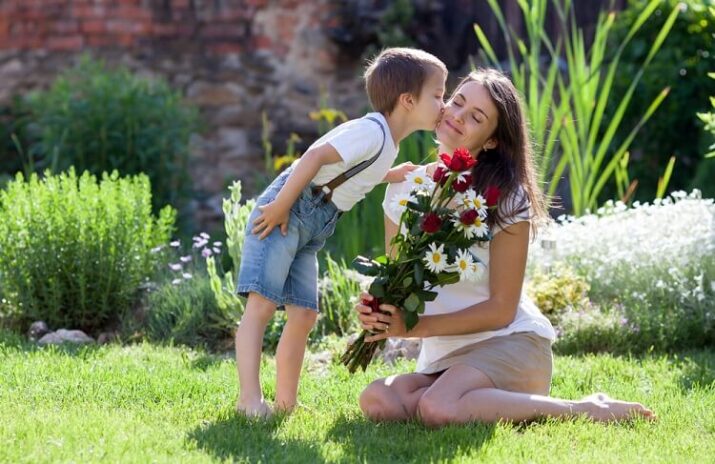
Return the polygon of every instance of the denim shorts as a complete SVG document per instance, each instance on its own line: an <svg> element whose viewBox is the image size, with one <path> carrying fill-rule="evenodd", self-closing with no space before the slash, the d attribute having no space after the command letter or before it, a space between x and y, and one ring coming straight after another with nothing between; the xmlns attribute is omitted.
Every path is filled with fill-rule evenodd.
<svg viewBox="0 0 715 464"><path fill-rule="evenodd" d="M278 176L260 196L246 226L239 273L237 279L237 293L244 296L251 292L255 292L272 301L278 306L295 305L318 311L318 266L317 253L324 246L326 239L332 235L341 212L333 203L323 201L322 195L314 195L310 186L306 187L290 210L290 217L287 235L283 236L278 226L265 239L260 240L258 235L252 233L253 222L260 214L258 207L267 204L275 199L291 171L290 167Z"/></svg>

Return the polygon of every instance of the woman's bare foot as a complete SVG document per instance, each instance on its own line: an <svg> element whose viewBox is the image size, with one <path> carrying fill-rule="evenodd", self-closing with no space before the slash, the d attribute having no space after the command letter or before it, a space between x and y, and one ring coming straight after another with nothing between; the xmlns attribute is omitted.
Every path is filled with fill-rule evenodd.
<svg viewBox="0 0 715 464"><path fill-rule="evenodd" d="M616 400L603 393L596 393L586 397L577 402L573 412L584 413L591 419L595 421L604 422L627 420L642 417L648 420L655 420L656 416L651 410L639 403Z"/></svg>
<svg viewBox="0 0 715 464"><path fill-rule="evenodd" d="M271 416L272 412L270 406L262 399L259 401L255 402L244 402L239 400L236 405L236 409L237 413L241 414L249 418L267 418Z"/></svg>

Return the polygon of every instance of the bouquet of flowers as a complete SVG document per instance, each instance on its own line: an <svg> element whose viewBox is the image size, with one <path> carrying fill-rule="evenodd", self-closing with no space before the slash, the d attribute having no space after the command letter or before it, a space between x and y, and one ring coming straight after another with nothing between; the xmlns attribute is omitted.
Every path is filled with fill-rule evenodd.
<svg viewBox="0 0 715 464"><path fill-rule="evenodd" d="M478 280L483 267L468 249L477 242L491 240L491 234L486 224L489 209L495 207L499 193L497 187L489 187L483 195L471 188L473 175L469 172L476 162L466 149L457 149L452 155L440 154L441 162L430 178L416 171L407 176L412 185L410 193L396 196L390 207L401 214L398 234L391 241L395 257L381 256L373 260L358 255L352 265L361 273L374 278L368 290L374 299L362 302L378 312L380 304L392 304L402 309L406 328L409 332L417 323L419 315L424 312L426 302L435 300L437 293L432 289L464 280ZM351 344L340 359L352 374L360 367L365 370L379 348L384 346L385 340L366 342L365 337L371 334L364 330L355 342Z"/></svg>

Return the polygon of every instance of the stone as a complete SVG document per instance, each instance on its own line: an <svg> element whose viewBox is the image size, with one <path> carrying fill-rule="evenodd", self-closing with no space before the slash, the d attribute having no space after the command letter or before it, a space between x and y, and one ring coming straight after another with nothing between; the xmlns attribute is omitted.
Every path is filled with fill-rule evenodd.
<svg viewBox="0 0 715 464"><path fill-rule="evenodd" d="M119 335L115 332L104 332L99 335L97 339L97 343L100 345L104 345L109 343L114 342L119 340Z"/></svg>
<svg viewBox="0 0 715 464"><path fill-rule="evenodd" d="M202 81L197 81L188 86L187 91L187 97L191 102L200 106L222 106L230 104L236 104L241 102L240 92L238 88L230 83L213 83Z"/></svg>
<svg viewBox="0 0 715 464"><path fill-rule="evenodd" d="M60 329L55 332L46 333L37 343L42 346L54 344L54 345L58 345L66 343L79 344L84 344L93 343L96 341L91 337L90 337L80 330L74 330Z"/></svg>
<svg viewBox="0 0 715 464"><path fill-rule="evenodd" d="M403 358L409 360L415 359L418 357L421 346L421 340L413 339L402 339L388 338L384 347L380 354L385 363L393 365L397 359Z"/></svg>
<svg viewBox="0 0 715 464"><path fill-rule="evenodd" d="M50 330L47 325L44 321L37 321L30 325L28 332L28 337L33 341L37 340L41 338L46 334L50 332Z"/></svg>

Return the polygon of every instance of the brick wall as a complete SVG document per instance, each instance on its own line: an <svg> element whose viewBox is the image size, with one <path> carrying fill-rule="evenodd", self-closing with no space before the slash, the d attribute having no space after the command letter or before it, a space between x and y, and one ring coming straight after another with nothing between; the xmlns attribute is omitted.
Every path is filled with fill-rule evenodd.
<svg viewBox="0 0 715 464"><path fill-rule="evenodd" d="M247 193L255 192L255 171L263 166L261 142L261 113L265 111L274 126L273 144L279 154L289 134L296 131L307 145L316 135L315 123L309 120L308 113L316 108L323 92L329 95L331 104L356 117L367 104L359 77L361 62L346 62L325 32L330 21L333 2L326 0L0 0L0 105L6 104L15 96L48 87L62 70L74 64L87 51L111 65L120 64L141 75L162 77L200 109L205 130L193 137L190 170L197 195L195 206L198 223L207 226L221 220L221 199L229 182L237 178L243 180Z"/></svg>

